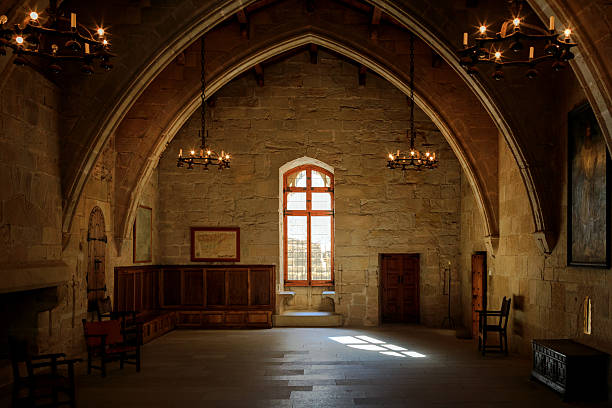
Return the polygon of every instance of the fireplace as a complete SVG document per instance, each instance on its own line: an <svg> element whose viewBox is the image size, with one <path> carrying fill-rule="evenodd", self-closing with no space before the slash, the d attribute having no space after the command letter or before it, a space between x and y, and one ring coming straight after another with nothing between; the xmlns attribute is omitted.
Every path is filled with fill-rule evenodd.
<svg viewBox="0 0 612 408"><path fill-rule="evenodd" d="M33 353L38 352L39 319L39 313L53 309L58 305L58 286L65 283L68 279L68 267L63 263L57 262L32 265L6 266L0 266L0 386L7 384L12 381L10 369L8 338L12 336L28 341Z"/></svg>

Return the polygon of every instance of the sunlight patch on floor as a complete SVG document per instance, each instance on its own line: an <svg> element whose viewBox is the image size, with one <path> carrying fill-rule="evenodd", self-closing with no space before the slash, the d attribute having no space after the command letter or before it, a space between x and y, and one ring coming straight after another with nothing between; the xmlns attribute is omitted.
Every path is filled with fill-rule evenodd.
<svg viewBox="0 0 612 408"><path fill-rule="evenodd" d="M360 336L335 336L329 337L329 339L352 348L368 351L377 351L381 354L396 357L405 357L407 356L415 358L423 358L427 356L415 351L411 351L403 347L392 344L389 344L382 340L367 336L362 335Z"/></svg>

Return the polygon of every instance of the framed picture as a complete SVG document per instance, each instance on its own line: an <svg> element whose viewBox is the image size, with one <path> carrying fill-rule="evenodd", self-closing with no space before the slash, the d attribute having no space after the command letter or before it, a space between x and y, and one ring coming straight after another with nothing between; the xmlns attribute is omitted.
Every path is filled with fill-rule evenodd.
<svg viewBox="0 0 612 408"><path fill-rule="evenodd" d="M150 207L142 206L138 206L136 210L136 214L133 231L133 263L144 263L152 261L152 210Z"/></svg>
<svg viewBox="0 0 612 408"><path fill-rule="evenodd" d="M568 265L573 266L610 267L610 227L609 223L610 205L610 187L608 182L608 176L610 169L610 161L606 144L594 114L590 106L586 103L570 112L568 118L568 229L567 249Z"/></svg>
<svg viewBox="0 0 612 408"><path fill-rule="evenodd" d="M191 227L191 261L219 261L236 262L240 261L240 229L236 227Z"/></svg>

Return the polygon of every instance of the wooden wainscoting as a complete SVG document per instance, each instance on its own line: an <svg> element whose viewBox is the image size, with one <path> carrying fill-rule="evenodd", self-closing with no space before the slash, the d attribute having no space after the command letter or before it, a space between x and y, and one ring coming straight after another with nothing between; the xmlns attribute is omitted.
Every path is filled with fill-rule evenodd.
<svg viewBox="0 0 612 408"><path fill-rule="evenodd" d="M165 328L174 326L181 328L272 328L272 318L275 302L275 265L198 265L164 265L166 266L130 267L115 267L115 309L120 311L135 310L146 319L147 315L162 320L158 325Z"/></svg>

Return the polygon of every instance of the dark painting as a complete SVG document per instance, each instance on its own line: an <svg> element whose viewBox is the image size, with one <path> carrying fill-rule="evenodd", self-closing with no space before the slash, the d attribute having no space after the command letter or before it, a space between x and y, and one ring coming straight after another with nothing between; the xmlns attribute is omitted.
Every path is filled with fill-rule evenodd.
<svg viewBox="0 0 612 408"><path fill-rule="evenodd" d="M569 113L568 122L568 247L568 265L581 266L609 267L610 263L609 238L609 192L607 177L610 165L606 145L604 139L592 110L588 104L578 107Z"/></svg>

